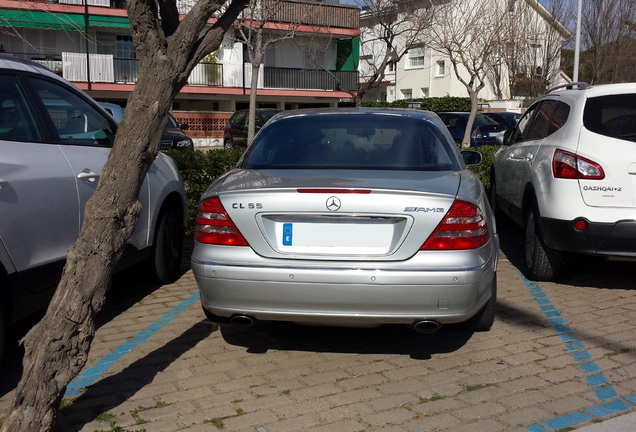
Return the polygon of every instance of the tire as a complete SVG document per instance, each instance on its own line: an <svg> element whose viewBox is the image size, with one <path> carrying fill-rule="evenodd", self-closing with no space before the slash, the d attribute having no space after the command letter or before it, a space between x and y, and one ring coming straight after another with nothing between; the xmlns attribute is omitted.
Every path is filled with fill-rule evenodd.
<svg viewBox="0 0 636 432"><path fill-rule="evenodd" d="M549 248L544 242L541 236L538 223L539 214L535 203L528 207L525 218L524 245L526 272L527 279L538 281L551 281L555 280L559 273L562 261L562 254Z"/></svg>
<svg viewBox="0 0 636 432"><path fill-rule="evenodd" d="M475 332L482 332L489 331L494 323L495 318L497 293L497 278L495 272L493 279L490 298L486 304L477 314L467 321L467 325L469 329Z"/></svg>
<svg viewBox="0 0 636 432"><path fill-rule="evenodd" d="M232 138L226 138L224 141L224 149L226 150L230 150L234 148Z"/></svg>
<svg viewBox="0 0 636 432"><path fill-rule="evenodd" d="M169 204L167 207L162 209L159 215L155 231L155 236L152 253L149 259L149 268L152 280L160 284L167 284L175 281L180 275L182 258L183 238L183 217L178 207Z"/></svg>

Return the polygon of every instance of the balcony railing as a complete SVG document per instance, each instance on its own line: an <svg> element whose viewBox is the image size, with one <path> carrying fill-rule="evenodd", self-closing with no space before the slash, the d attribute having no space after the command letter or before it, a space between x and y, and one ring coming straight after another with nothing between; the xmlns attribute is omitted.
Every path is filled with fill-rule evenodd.
<svg viewBox="0 0 636 432"><path fill-rule="evenodd" d="M73 53L65 52L61 54L46 54L8 53L14 56L35 61L45 66L70 81L81 82L86 82L90 71L91 82L135 84L138 80L139 59L120 58L102 54L90 54L89 71L85 53ZM276 89L344 91L357 89L358 79L358 71L328 71L316 69L281 68L261 67L258 88ZM188 85L195 86L243 87L250 87L251 68L249 64L229 66L213 63L201 63L194 68L188 80Z"/></svg>
<svg viewBox="0 0 636 432"><path fill-rule="evenodd" d="M320 90L337 90L339 85L339 90L357 90L358 78L357 71L333 71L300 69L264 67L264 88L293 89Z"/></svg>
<svg viewBox="0 0 636 432"><path fill-rule="evenodd" d="M272 21L279 22L295 23L328 27L337 27L359 29L359 9L354 6L312 1L307 2L295 1L263 0L264 1L275 1L281 4L274 6L278 9L272 18Z"/></svg>

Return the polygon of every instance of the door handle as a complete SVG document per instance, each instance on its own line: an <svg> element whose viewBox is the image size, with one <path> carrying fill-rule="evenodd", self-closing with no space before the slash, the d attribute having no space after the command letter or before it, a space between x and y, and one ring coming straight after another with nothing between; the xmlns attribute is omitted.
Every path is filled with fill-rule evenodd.
<svg viewBox="0 0 636 432"><path fill-rule="evenodd" d="M99 174L95 173L94 172L87 168L82 171L82 172L78 174L77 178L84 181L90 182L94 182L99 178Z"/></svg>

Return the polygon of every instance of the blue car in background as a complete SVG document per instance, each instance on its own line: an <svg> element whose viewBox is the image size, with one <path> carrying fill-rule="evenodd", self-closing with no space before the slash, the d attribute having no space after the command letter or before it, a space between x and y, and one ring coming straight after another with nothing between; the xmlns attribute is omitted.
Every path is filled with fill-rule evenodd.
<svg viewBox="0 0 636 432"><path fill-rule="evenodd" d="M487 145L498 145L496 137L506 131L506 127L483 115L477 113L472 129L470 147L477 147ZM456 144L461 146L468 120L469 112L440 112L438 115L450 132Z"/></svg>

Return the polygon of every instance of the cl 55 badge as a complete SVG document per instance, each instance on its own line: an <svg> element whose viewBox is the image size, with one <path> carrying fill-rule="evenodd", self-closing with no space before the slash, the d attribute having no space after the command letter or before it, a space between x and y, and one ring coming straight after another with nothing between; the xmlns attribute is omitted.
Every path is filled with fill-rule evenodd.
<svg viewBox="0 0 636 432"><path fill-rule="evenodd" d="M233 203L232 206L233 209L261 209L263 208L262 203Z"/></svg>

